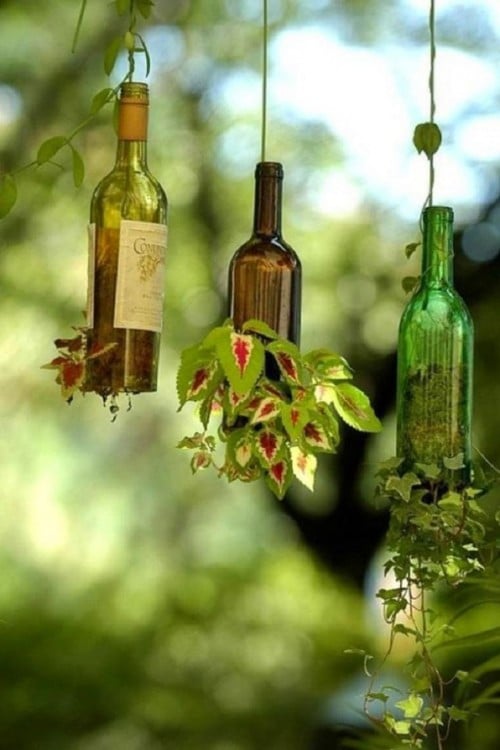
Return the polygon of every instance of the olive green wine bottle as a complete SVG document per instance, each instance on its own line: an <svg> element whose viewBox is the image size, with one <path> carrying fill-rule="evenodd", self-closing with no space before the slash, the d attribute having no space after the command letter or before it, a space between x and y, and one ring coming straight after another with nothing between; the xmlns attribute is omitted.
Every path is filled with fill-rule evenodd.
<svg viewBox="0 0 500 750"><path fill-rule="evenodd" d="M160 336L162 326L165 258L167 239L167 200L162 187L149 171L147 164L147 136L149 93L146 83L128 82L122 84L120 93L117 154L114 168L98 185L92 197L89 230L89 272L87 314L87 346L89 355L104 346L113 345L102 355L88 359L85 390L97 392L105 397L122 392L134 393L156 391Z"/></svg>
<svg viewBox="0 0 500 750"><path fill-rule="evenodd" d="M281 229L283 168L281 164L273 162L260 162L255 168L255 197L253 231L250 239L237 250L231 261L229 269L229 315L237 328L250 319L257 319L266 323L282 337L299 345L301 304L301 265L297 254L282 238Z"/></svg>
<svg viewBox="0 0 500 750"><path fill-rule="evenodd" d="M471 480L471 440L473 353L473 323L467 307L453 286L453 210L447 207L432 206L425 209L423 216L423 258L420 285L405 309L400 323L398 349L397 400L397 454L404 458L408 466L417 463L441 465L443 459L463 454L464 468L453 475L460 484Z"/></svg>

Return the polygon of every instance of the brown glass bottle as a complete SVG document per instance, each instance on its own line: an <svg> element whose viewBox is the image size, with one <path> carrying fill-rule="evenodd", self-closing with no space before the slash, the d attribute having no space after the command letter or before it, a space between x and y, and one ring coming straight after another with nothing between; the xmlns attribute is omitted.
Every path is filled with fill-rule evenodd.
<svg viewBox="0 0 500 750"><path fill-rule="evenodd" d="M101 356L88 359L85 389L107 396L123 392L135 393L156 390L160 337L162 318L166 233L167 201L163 189L149 171L147 164L148 86L143 83L127 82L122 85L120 94L117 157L113 170L97 186L91 202L89 238L88 349L90 354L101 347L113 344L112 348Z"/></svg>
<svg viewBox="0 0 500 750"><path fill-rule="evenodd" d="M255 168L255 198L253 231L250 239L239 248L231 260L229 271L229 315L237 328L250 319L258 319L266 323L282 337L299 345L300 335L301 288L301 265L297 254L282 238L281 225L283 168L281 164L273 162L260 162Z"/></svg>

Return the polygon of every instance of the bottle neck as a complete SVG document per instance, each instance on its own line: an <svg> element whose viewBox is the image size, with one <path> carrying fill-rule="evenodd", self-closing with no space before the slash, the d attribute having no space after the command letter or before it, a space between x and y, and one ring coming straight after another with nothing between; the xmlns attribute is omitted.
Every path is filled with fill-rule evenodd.
<svg viewBox="0 0 500 750"><path fill-rule="evenodd" d="M425 209L423 217L423 247L422 270L422 281L424 285L453 284L453 212L451 208L439 206L432 206Z"/></svg>
<svg viewBox="0 0 500 750"><path fill-rule="evenodd" d="M131 168L137 170L143 170L147 168L147 141L118 140L115 168L116 167L125 168Z"/></svg>
<svg viewBox="0 0 500 750"><path fill-rule="evenodd" d="M118 128L118 140L116 166L140 169L147 167L147 142L148 120L148 100L144 95L136 99L127 92L122 90L122 97L119 103Z"/></svg>
<svg viewBox="0 0 500 750"><path fill-rule="evenodd" d="M280 164L273 162L262 162L257 165L255 173L255 191L254 214L253 234L258 236L279 237L281 233L282 184L283 180L283 170Z"/></svg>

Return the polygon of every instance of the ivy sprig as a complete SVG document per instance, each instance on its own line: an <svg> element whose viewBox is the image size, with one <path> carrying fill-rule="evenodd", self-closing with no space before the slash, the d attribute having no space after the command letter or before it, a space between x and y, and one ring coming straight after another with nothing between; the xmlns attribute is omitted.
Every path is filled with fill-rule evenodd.
<svg viewBox="0 0 500 750"><path fill-rule="evenodd" d="M181 410L187 402L195 402L203 430L181 440L177 447L193 451L191 466L193 473L211 467L228 480L253 481L262 477L275 495L281 499L295 477L312 492L317 468L317 455L321 453L335 453L340 440L339 419L356 429L368 432L376 432L382 429L366 395L350 382L354 374L344 358L326 349L317 349L303 355L295 344L282 338L266 324L257 320L248 321L238 331L230 320L208 332L200 343L185 350L182 354L177 376L177 391ZM206 432L212 419L219 421L216 437ZM217 448L222 448L222 459L218 461Z"/></svg>
<svg viewBox="0 0 500 750"><path fill-rule="evenodd" d="M496 556L495 543L488 540L488 518L481 501L489 483L483 480L483 471L477 471L478 481L464 486L460 479L464 464L463 453L436 464L415 464L409 467L402 458L393 457L379 466L376 496L390 510L390 524L386 542L389 556L383 569L388 583L377 592L384 618L390 629L388 647L379 667L368 672L365 665L376 663L373 656L362 652L369 683L364 699L364 711L375 726L386 733L398 747L420 750L430 742L439 750L443 749L454 723L469 721L477 712L478 700L470 699L468 687L477 683L477 676L459 669L448 675L443 675L438 658L444 648L460 647L465 641L455 628L461 613L448 622L439 618L433 607L433 597L443 586L451 591L486 576ZM414 647L406 666L408 686L406 691L381 683L384 665L393 651L397 638L403 638ZM492 637L500 639L500 628L466 637L468 643L478 643ZM361 653L353 648L350 653Z"/></svg>

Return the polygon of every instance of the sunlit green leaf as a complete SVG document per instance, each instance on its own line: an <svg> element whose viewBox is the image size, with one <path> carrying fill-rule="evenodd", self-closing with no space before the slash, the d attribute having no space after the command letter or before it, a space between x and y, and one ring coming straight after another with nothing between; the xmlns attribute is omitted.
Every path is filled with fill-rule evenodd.
<svg viewBox="0 0 500 750"><path fill-rule="evenodd" d="M269 325L262 321L257 319L252 319L245 322L241 328L242 332L247 333L254 333L272 341L278 338L278 335Z"/></svg>
<svg viewBox="0 0 500 750"><path fill-rule="evenodd" d="M92 100L90 108L90 113L95 114L101 110L107 103L113 100L115 93L113 89L109 87L106 87L95 94Z"/></svg>
<svg viewBox="0 0 500 750"><path fill-rule="evenodd" d="M43 142L40 146L37 153L37 163L40 165L45 163L51 160L55 154L59 152L68 142L66 136L54 136Z"/></svg>
<svg viewBox="0 0 500 750"><path fill-rule="evenodd" d="M368 396L356 387L349 383L340 383L334 386L334 390L332 396L334 405L337 412L342 419L353 428L363 431L370 432L376 432L380 431L382 427L371 406Z"/></svg>

